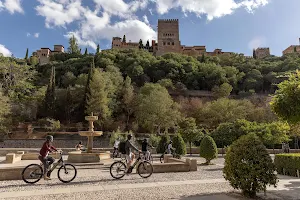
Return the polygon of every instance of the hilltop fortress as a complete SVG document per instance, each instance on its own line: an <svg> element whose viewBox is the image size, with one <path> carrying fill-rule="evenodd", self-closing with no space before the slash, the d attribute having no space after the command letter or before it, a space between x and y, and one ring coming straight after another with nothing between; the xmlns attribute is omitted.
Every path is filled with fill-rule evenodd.
<svg viewBox="0 0 300 200"><path fill-rule="evenodd" d="M234 52L223 52L222 49L216 49L212 52L207 52L206 46L186 46L181 44L179 30L179 19L159 19L157 28L157 41L153 40L152 39L151 44L147 41L148 45L144 46L138 42L125 41L119 37L112 37L112 49L142 49L151 52L155 56L160 56L164 54L173 52L196 57L204 55L209 56L228 55L232 55ZM50 62L50 56L59 53L65 53L65 48L61 45L54 45L54 49L52 50L49 48L41 48L32 54L37 57L40 65L46 64ZM271 55L270 48L258 48L253 50L253 58L260 59L267 57ZM291 45L281 53L284 55L295 53L300 54L300 45ZM236 53L242 56L245 55L241 53ZM252 56L244 56L251 58Z"/></svg>

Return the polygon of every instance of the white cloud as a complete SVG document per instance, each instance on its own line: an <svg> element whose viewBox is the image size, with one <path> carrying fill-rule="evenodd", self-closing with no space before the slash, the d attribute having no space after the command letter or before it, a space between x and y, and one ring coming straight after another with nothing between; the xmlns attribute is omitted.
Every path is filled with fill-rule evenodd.
<svg viewBox="0 0 300 200"><path fill-rule="evenodd" d="M265 46L266 44L266 38L262 36L258 37L256 37L251 40L248 44L248 48L252 50L252 49L256 49L256 48Z"/></svg>
<svg viewBox="0 0 300 200"><path fill-rule="evenodd" d="M38 38L40 34L41 33L35 33L34 36L36 38Z"/></svg>
<svg viewBox="0 0 300 200"><path fill-rule="evenodd" d="M157 12L160 14L164 14L168 13L172 9L181 9L185 13L194 13L199 17L202 15L206 15L208 20L211 20L215 18L219 18L226 15L232 14L236 9L241 8L246 8L249 12L253 12L253 10L259 7L266 5L270 0L240 0L239 2L232 0L153 0L156 2Z"/></svg>
<svg viewBox="0 0 300 200"><path fill-rule="evenodd" d="M28 31L26 35L28 37L30 37L31 35Z"/></svg>
<svg viewBox="0 0 300 200"><path fill-rule="evenodd" d="M144 22L148 25L149 25L149 21L147 16L145 14L143 17Z"/></svg>
<svg viewBox="0 0 300 200"><path fill-rule="evenodd" d="M12 53L9 49L7 49L4 45L0 44L0 54L4 54L2 55L6 57L11 57Z"/></svg>
<svg viewBox="0 0 300 200"><path fill-rule="evenodd" d="M45 17L45 23L47 28L54 27L52 26L57 26L66 27L64 26L71 23L74 21L82 19L82 16L85 10L82 6L81 4L81 0L39 0L37 1L41 4L36 7L37 14L42 16Z"/></svg>
<svg viewBox="0 0 300 200"><path fill-rule="evenodd" d="M22 0L4 0L3 2L0 0L0 11L3 10L7 10L9 13L14 14L16 12L20 13L24 13L24 11L21 4Z"/></svg>

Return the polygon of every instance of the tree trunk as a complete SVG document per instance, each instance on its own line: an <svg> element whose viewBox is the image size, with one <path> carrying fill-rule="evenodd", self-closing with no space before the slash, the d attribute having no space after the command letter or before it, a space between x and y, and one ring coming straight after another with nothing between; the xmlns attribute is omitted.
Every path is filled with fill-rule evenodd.
<svg viewBox="0 0 300 200"><path fill-rule="evenodd" d="M192 156L192 148L191 145L192 147L192 142L190 142L190 156Z"/></svg>
<svg viewBox="0 0 300 200"><path fill-rule="evenodd" d="M126 125L126 131L129 131L129 122L130 116L129 112L127 112L127 116Z"/></svg>

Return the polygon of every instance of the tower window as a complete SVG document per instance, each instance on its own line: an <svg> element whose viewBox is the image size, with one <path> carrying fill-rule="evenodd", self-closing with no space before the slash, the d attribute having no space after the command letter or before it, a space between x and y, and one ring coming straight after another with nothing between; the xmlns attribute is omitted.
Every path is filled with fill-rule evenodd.
<svg viewBox="0 0 300 200"><path fill-rule="evenodd" d="M170 45L170 42L168 42L168 45Z"/></svg>
<svg viewBox="0 0 300 200"><path fill-rule="evenodd" d="M172 45L174 45L174 42L172 42Z"/></svg>
<svg viewBox="0 0 300 200"><path fill-rule="evenodd" d="M163 45L166 45L165 41L164 43L163 41Z"/></svg>

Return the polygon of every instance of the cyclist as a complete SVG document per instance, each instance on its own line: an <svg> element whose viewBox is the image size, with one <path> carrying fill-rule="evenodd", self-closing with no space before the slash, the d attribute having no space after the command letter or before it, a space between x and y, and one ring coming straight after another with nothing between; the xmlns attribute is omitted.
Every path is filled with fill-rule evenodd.
<svg viewBox="0 0 300 200"><path fill-rule="evenodd" d="M148 149L148 147L153 148L153 146L151 146L148 142L146 138L145 138L143 142L142 143L142 152L146 159L147 160L149 160L149 157L150 153Z"/></svg>
<svg viewBox="0 0 300 200"><path fill-rule="evenodd" d="M167 154L173 154L171 153L175 150L172 146L172 142L171 140L167 146L167 149L166 150Z"/></svg>
<svg viewBox="0 0 300 200"><path fill-rule="evenodd" d="M51 179L47 173L48 171L48 167L56 160L47 154L54 151L58 151L52 144L53 140L53 136L49 135L47 137L46 135L46 140L43 145L40 151L39 158L39 160L43 163L44 167L44 179L47 180L51 180Z"/></svg>
<svg viewBox="0 0 300 200"><path fill-rule="evenodd" d="M140 152L130 141L132 138L132 134L129 134L127 137L127 139L125 143L126 161L127 159L127 172L130 173L132 169L131 170L131 165L135 157L134 153L132 152L132 148L133 149Z"/></svg>
<svg viewBox="0 0 300 200"><path fill-rule="evenodd" d="M120 137L118 137L115 141L114 145L113 158L117 157L117 154L120 142Z"/></svg>

